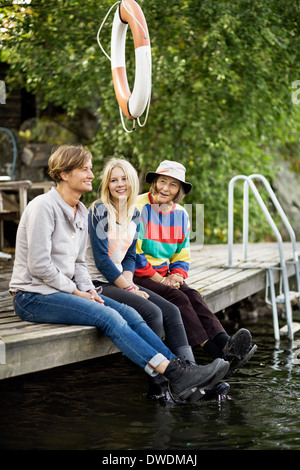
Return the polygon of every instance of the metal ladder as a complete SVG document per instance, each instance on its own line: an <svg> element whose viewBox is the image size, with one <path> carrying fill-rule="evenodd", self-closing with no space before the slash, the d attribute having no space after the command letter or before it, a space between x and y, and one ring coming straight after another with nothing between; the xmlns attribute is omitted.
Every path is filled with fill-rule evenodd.
<svg viewBox="0 0 300 470"><path fill-rule="evenodd" d="M282 303L285 305L288 338L293 342L294 330L300 329L300 324L293 324L292 309L291 303L294 298L299 300L300 292L300 281L299 262L297 250L295 234L279 202L270 185L264 176L258 174L254 174L249 176L242 175L238 175L232 178L229 184L228 201L228 244L229 248L228 261L229 267L233 267L233 230L234 188L236 181L240 180L244 180L243 206L243 245L244 261L247 261L248 251L248 237L249 219L248 215L249 199L249 189L250 187L277 239L280 258L280 265L277 267L272 267L266 268L266 302L272 306L273 318L274 336L276 341L280 341L280 334L277 308L277 304ZM282 237L253 180L259 179L264 185L287 230L291 239L293 256L293 261L286 261L284 255ZM287 268L288 263L294 265L297 287L297 292L291 292L289 286ZM276 296L275 289L274 274L274 270L279 271L280 277L280 294Z"/></svg>

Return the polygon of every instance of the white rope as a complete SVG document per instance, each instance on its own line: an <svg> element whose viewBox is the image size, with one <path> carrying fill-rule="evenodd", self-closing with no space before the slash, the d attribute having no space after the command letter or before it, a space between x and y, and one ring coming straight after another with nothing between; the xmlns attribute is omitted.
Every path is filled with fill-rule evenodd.
<svg viewBox="0 0 300 470"><path fill-rule="evenodd" d="M149 97L147 107L145 119L143 123L144 124L141 124L140 119L140 117L137 118L137 121L140 127L144 127L147 121L149 112L151 97L150 95Z"/></svg>
<svg viewBox="0 0 300 470"><path fill-rule="evenodd" d="M128 130L125 125L124 120L123 111L122 113L121 107L119 107L120 115L123 128L127 133L131 133L131 132L136 130L135 121L135 119L133 119L133 126L131 130Z"/></svg>
<svg viewBox="0 0 300 470"><path fill-rule="evenodd" d="M107 18L111 11L115 6L116 5L121 3L121 1L119 1L112 5L112 6L109 10L101 24L97 33L97 41L99 46L106 57L111 61L111 59L102 46L100 42L100 33L105 22Z"/></svg>

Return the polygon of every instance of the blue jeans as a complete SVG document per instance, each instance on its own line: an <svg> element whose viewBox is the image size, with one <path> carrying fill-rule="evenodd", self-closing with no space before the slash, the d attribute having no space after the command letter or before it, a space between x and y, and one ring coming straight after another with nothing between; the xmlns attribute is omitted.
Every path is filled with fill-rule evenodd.
<svg viewBox="0 0 300 470"><path fill-rule="evenodd" d="M179 309L174 305L166 300L161 296L145 288L140 289L149 294L149 298L146 299L118 287L112 284L93 281L96 286L101 286L103 295L132 307L138 312L152 330L162 339L164 329L165 335L166 343L172 352L178 356L181 354L181 349L188 346L188 340Z"/></svg>
<svg viewBox="0 0 300 470"><path fill-rule="evenodd" d="M158 375L154 370L164 359L171 360L175 357L159 338L147 325L140 315L133 308L101 295L105 303L101 304L69 293L59 292L47 295L18 291L15 296L13 302L16 314L25 321L41 323L52 323L95 326L105 333L124 355L146 371L150 375Z"/></svg>

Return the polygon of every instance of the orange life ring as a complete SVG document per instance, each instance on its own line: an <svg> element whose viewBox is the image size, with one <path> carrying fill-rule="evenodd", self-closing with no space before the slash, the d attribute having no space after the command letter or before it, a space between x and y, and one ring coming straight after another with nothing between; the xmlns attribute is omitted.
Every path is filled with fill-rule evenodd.
<svg viewBox="0 0 300 470"><path fill-rule="evenodd" d="M151 54L150 41L147 24L143 13L138 3L134 0L121 0L121 1L115 14L112 28L111 47L111 65L114 88L117 100L120 107L125 116L132 119L139 118L144 112L151 95ZM135 52L135 75L134 86L132 94L128 84L125 61L125 52L126 34L128 26L129 25L133 36Z"/></svg>

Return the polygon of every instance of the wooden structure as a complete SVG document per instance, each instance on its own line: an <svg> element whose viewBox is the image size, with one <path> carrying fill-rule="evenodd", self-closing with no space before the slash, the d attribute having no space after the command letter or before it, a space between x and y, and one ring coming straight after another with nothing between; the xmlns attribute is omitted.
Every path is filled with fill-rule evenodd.
<svg viewBox="0 0 300 470"><path fill-rule="evenodd" d="M33 184L28 180L23 181L0 181L0 252L0 257L5 257L5 254L1 252L4 246L4 237L3 222L6 220L17 220L20 216L25 208L27 204L27 189ZM19 210L10 210L4 208L3 199L3 191L15 191L19 193Z"/></svg>
<svg viewBox="0 0 300 470"><path fill-rule="evenodd" d="M36 107L35 96L24 89L26 88L19 88L11 89L8 83L7 76L10 65L6 63L0 62L0 80L5 83L5 105L0 106L0 126L5 126L14 129L19 129L21 124L26 120L36 116Z"/></svg>
<svg viewBox="0 0 300 470"><path fill-rule="evenodd" d="M18 181L3 181L0 179L0 257L7 257L1 250L3 250L4 244L3 222L6 220L18 220L22 214L27 204L28 200L28 190L39 190L45 192L49 191L55 184L53 181L44 181L32 183L30 180ZM13 210L4 208L4 195L8 192L14 192L18 193L18 200L17 204L13 204L14 206Z"/></svg>
<svg viewBox="0 0 300 470"><path fill-rule="evenodd" d="M12 306L12 299L8 291L8 286L11 275L12 265L12 260L0 260L0 379L7 378L107 355L118 351L108 338L95 327L37 324L25 322L15 315ZM192 246L192 264L188 282L190 286L199 290L213 312L216 313L254 294L264 290L266 278L266 268L270 266L277 266L279 262L278 248L276 243L249 245L249 257L252 261L244 262L239 260L239 252L236 248L235 268L227 268L228 249L227 245L200 246ZM290 257L290 244L284 244L286 259ZM289 277L295 273L289 267Z"/></svg>

